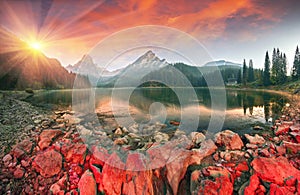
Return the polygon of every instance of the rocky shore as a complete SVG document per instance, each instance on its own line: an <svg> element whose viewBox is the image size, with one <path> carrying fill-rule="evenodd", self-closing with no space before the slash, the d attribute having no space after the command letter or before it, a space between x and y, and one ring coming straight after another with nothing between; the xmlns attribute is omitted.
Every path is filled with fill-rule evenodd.
<svg viewBox="0 0 300 195"><path fill-rule="evenodd" d="M282 115L274 124L268 133L261 133L259 129L252 134L239 135L230 130L221 131L211 139L199 132L186 133L176 128L176 123L171 130L163 124L142 125L136 124L129 127L117 127L113 129L108 129L98 124L92 116L80 115L69 110L60 110L50 113L36 108L22 101L10 97L1 101L1 144L6 147L1 151L0 176L0 194L7 194L102 194L246 194L300 194L300 108L296 105L285 107Z"/></svg>

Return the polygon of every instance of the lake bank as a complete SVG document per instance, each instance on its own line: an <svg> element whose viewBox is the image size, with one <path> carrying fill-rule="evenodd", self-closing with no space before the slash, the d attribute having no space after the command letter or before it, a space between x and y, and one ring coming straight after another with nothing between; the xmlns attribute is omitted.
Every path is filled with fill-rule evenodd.
<svg viewBox="0 0 300 195"><path fill-rule="evenodd" d="M1 163L1 192L32 194L40 193L67 194L71 192L76 194L80 190L92 194L96 191L109 194L113 191L126 194L151 192L158 193L165 191L171 194L203 193L211 191L217 191L229 194L234 192L239 194L282 191L294 193L299 192L299 168L300 164L299 153L300 149L299 138L300 127L299 122L299 109L295 103L283 108L283 115L277 119L268 134L261 134L259 129L249 135L238 135L230 131L224 131L218 134L212 139L208 139L203 133L195 132L187 135L183 132L177 130L171 133L163 131L163 125L155 125L146 129L142 135L132 129L121 128L102 130L104 129L90 129L92 123L91 118L80 117L74 116L73 112L65 110L48 113L39 118L31 117L28 121L32 122L33 127L25 137L20 136L19 142L10 153L5 153ZM8 99L5 105L10 105L9 101L13 101L13 107L5 107L9 109L16 108L23 110L31 106L27 104L19 106L18 101ZM44 110L37 110L33 107L26 111L38 115ZM156 134L150 135L147 129L151 132L151 127ZM283 178L277 176L282 174Z"/></svg>

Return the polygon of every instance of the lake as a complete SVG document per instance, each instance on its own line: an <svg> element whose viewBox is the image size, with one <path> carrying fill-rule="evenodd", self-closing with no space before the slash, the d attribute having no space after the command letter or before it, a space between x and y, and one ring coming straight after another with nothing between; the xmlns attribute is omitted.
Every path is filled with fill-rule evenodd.
<svg viewBox="0 0 300 195"><path fill-rule="evenodd" d="M213 92L206 88L194 88L190 89L182 88L173 89L167 88L138 88L134 89L126 88L113 89L107 88L98 88L94 90L60 90L40 91L25 100L35 105L45 107L49 109L56 109L60 107L67 107L73 105L73 109L87 110L92 113L96 112L100 123L107 128L113 128L118 125L125 126L129 126L135 123L140 123L144 124L157 122L164 123L169 127L173 127L170 123L180 122L179 129L186 131L202 131L208 129L210 133L226 129L230 129L240 134L252 132L254 126L260 126L263 128L268 129L272 123L280 114L282 107L289 101L286 97L273 93L261 91L227 89L223 95L217 89ZM216 96L223 99L212 98L212 96Z"/></svg>

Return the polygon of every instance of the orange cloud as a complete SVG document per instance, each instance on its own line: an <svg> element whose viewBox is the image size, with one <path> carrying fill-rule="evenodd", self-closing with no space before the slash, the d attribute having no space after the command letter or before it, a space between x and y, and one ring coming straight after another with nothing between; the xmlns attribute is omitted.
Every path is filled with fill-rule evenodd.
<svg viewBox="0 0 300 195"><path fill-rule="evenodd" d="M274 1L232 0L212 0L193 1L179 0L175 1L153 0L145 1L135 0L95 1L79 1L75 3L68 1L54 0L50 5L46 15L43 21L43 26L37 26L37 19L43 16L41 7L43 1L38 3L26 1L16 1L0 2L2 23L23 38L35 35L49 43L49 53L54 55L58 52L62 53L74 60L74 55L78 59L99 41L113 33L123 29L145 24L163 25L176 28L191 34L202 41L206 41L220 39L225 39L231 36L254 40L256 35L250 28L260 29L269 28L281 21L281 19L287 12L288 2L281 6L276 5L272 3Z"/></svg>

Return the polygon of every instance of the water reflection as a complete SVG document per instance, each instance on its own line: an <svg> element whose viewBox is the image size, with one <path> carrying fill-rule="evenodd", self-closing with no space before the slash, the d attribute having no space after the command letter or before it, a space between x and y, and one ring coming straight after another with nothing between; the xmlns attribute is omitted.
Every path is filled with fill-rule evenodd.
<svg viewBox="0 0 300 195"><path fill-rule="evenodd" d="M136 88L130 96L129 102L125 102L122 98L122 91L127 89L119 89L118 96L114 98L119 101L117 103L120 109L116 112L112 112L112 106L111 89L96 89L94 98L87 98L88 91L80 98L75 101L75 103L84 107L86 104L90 104L93 100L95 111L104 120L108 118L111 121L117 122L113 119L122 118L126 121L124 117L128 111L131 117L138 122L148 122L154 119L161 121L163 118L167 124L169 120L176 120L180 121L183 113L188 116L187 121L194 122L196 115L199 123L197 130L202 130L207 128L211 117L211 97L209 89L203 88L198 88L194 89L198 97L196 98L190 95L190 91L186 89L177 89L176 94L172 89L166 88ZM287 99L276 94L260 91L251 91L235 90L231 89L226 91L227 105L226 116L223 129L242 130L248 129L257 124L262 125L271 120L277 118L281 111L283 106L287 103ZM26 100L36 105L41 106L47 106L54 105L53 108L57 107L57 105L68 106L72 105L72 90L60 90L56 91L48 91L40 92ZM189 122L186 122L184 128L189 129ZM177 94L179 91L181 95L179 99ZM154 110L156 105L159 109Z"/></svg>

